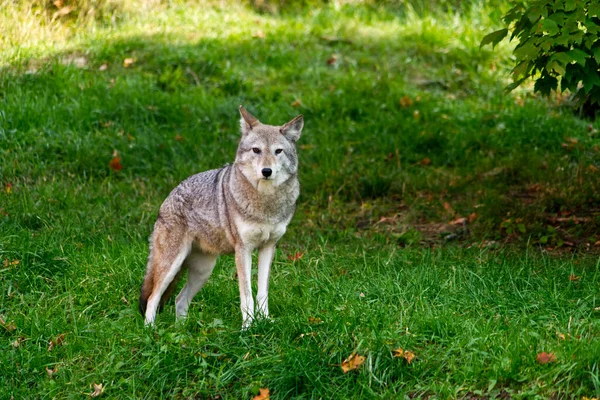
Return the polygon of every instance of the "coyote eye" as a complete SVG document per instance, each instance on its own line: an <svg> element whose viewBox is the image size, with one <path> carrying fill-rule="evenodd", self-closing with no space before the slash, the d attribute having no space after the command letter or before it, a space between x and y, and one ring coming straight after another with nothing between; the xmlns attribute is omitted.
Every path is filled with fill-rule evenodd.
<svg viewBox="0 0 600 400"><path fill-rule="evenodd" d="M281 153L283 150L281 149L276 149L275 152L276 155Z"/></svg>
<svg viewBox="0 0 600 400"><path fill-rule="evenodd" d="M252 151L257 154L260 154L261 152L261 150L260 149L255 147L256 148L252 148Z"/></svg>

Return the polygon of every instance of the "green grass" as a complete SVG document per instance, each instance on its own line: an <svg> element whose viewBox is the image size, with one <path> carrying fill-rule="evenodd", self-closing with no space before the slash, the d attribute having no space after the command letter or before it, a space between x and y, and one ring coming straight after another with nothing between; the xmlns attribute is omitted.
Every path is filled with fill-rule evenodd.
<svg viewBox="0 0 600 400"><path fill-rule="evenodd" d="M0 9L0 227L0 398L80 398L92 393L94 383L103 383L108 398L250 398L267 386L274 398L496 398L600 397L599 262L593 251L600 227L598 124L574 118L561 101L543 101L524 91L506 95L508 47L479 50L479 40L496 25L502 7L467 5L455 13L435 3L298 5L276 12L269 6L252 8L231 3L202 6L182 1L146 7L134 1L122 1L92 14L85 12L52 20L52 13L13 3ZM147 255L147 239L161 201L177 183L193 173L232 162L239 133L239 103L267 123L282 123L303 112L306 123L300 146L302 192L297 213L278 249L271 285L272 323L262 322L243 334L233 259L223 256L204 290L194 299L187 322L175 324L172 301L158 317L156 330L145 328L136 306ZM367 358L360 370L344 374L339 365L354 351ZM418 356L410 365L391 354L399 346ZM555 353L557 361L543 366L535 362L538 352ZM475 214L467 230L453 228L448 222ZM114 173L108 166L116 150L124 169ZM295 262L287 257L297 252L305 255ZM125 58L136 58L132 66L123 66ZM47 348L63 334L63 342Z"/></svg>

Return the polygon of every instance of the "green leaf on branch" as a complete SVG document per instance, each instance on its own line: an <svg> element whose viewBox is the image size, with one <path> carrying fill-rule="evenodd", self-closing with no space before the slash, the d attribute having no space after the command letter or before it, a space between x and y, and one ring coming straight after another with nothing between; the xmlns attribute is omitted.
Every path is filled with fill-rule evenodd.
<svg viewBox="0 0 600 400"><path fill-rule="evenodd" d="M585 66L586 60L586 58L590 57L590 55L579 49L575 48L567 52L568 55L573 58L573 60L582 65L583 66Z"/></svg>
<svg viewBox="0 0 600 400"><path fill-rule="evenodd" d="M543 95L549 95L553 89L555 91L558 85L558 81L557 78L550 75L545 72L542 77L538 78L534 86L534 91L539 92Z"/></svg>
<svg viewBox="0 0 600 400"><path fill-rule="evenodd" d="M588 70L586 75L583 77L582 82L586 93L588 93L596 86L600 87L600 78L597 71L589 70Z"/></svg>
<svg viewBox="0 0 600 400"><path fill-rule="evenodd" d="M508 33L508 29L505 28L491 33L485 36L484 37L481 42L480 47L480 48L484 46L485 45L492 43L493 48L494 47L502 40L506 37Z"/></svg>
<svg viewBox="0 0 600 400"><path fill-rule="evenodd" d="M543 30L549 34L550 36L554 36L560 32L558 25L554 20L550 19L543 19L541 22L541 26Z"/></svg>

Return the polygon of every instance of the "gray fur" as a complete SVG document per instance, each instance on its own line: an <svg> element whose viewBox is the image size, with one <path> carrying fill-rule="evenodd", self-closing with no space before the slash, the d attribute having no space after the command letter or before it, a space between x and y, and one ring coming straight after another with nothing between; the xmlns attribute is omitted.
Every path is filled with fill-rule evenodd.
<svg viewBox="0 0 600 400"><path fill-rule="evenodd" d="M202 286L212 271L217 255L235 253L244 329L254 320L254 304L250 287L251 252L259 248L259 285L257 297L257 313L268 317L268 277L275 244L283 234L294 213L299 191L299 183L297 178L298 162L295 144L301 133L303 122L301 115L281 127L262 124L240 106L242 137L233 164L191 176L178 185L169 195L161 206L150 242L150 253L140 301L140 309L145 316L148 324L153 324L157 307L162 304L174 285L182 267L188 269L188 282L177 298L176 306L178 318L185 316L191 299ZM270 176L265 177L265 169L271 169Z"/></svg>

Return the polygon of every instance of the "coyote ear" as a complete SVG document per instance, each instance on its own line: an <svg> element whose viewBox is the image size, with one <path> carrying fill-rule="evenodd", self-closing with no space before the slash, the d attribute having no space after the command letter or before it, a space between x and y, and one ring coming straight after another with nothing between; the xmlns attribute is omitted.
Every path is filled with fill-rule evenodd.
<svg viewBox="0 0 600 400"><path fill-rule="evenodd" d="M258 119L251 115L248 111L244 109L242 105L240 105L239 108L240 114L242 118L240 120L241 130L244 135L248 133L252 128L256 126L260 123Z"/></svg>
<svg viewBox="0 0 600 400"><path fill-rule="evenodd" d="M293 141L297 141L301 135L301 133L303 126L303 115L299 115L284 125L280 128L280 132L288 139Z"/></svg>

